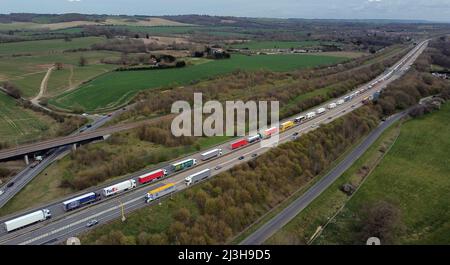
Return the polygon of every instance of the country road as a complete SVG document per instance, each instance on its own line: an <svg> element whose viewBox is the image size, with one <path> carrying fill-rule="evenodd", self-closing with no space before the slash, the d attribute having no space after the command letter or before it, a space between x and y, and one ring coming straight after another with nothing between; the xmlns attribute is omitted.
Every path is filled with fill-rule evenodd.
<svg viewBox="0 0 450 265"><path fill-rule="evenodd" d="M33 104L49 111L52 111L48 109L39 104L39 100L43 97L47 89L48 83L48 81L52 72L55 68L55 66L51 66L47 71L46 74L42 80L40 85L40 89L38 95L29 101Z"/></svg>

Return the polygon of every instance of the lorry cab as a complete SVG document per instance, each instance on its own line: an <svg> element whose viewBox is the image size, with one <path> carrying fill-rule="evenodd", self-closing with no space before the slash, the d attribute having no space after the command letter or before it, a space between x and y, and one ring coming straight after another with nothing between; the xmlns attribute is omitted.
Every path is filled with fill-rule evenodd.
<svg viewBox="0 0 450 265"><path fill-rule="evenodd" d="M52 214L51 214L50 210L46 209L44 209L42 210L44 215L45 219L47 219L51 218Z"/></svg>

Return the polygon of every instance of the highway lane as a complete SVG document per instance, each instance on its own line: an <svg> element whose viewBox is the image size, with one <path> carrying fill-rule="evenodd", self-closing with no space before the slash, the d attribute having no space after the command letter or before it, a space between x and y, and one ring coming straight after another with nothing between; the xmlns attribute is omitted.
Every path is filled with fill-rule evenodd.
<svg viewBox="0 0 450 265"><path fill-rule="evenodd" d="M240 243L242 245L259 245L264 243L269 238L293 219L315 199L319 196L357 160L379 137L388 127L406 115L406 111L395 115L388 120L384 122L378 127L340 163L315 184L305 193L297 199L273 218L266 223Z"/></svg>
<svg viewBox="0 0 450 265"><path fill-rule="evenodd" d="M103 218L107 219L111 215L111 211L117 210L117 206L113 206L115 199L111 199L74 213L53 222L49 222L43 223L14 232L1 238L1 243L14 244L24 242L35 244L42 244L55 238L65 237L70 230L80 231L84 230L84 221L90 218L95 218L99 219ZM214 175L230 168L236 164L250 159L249 154L255 152L259 154L268 150L268 148L263 148L258 144L248 147L220 157L212 161L201 163L196 167L185 172L178 174L171 178L163 181L165 184L169 181L174 181L178 182L177 187L180 189L184 187L183 180L188 175L206 168L213 168L219 164L224 167L220 170L212 172ZM294 130L299 130L304 133L312 129L311 127L316 123L328 122L344 114L343 107L347 112L354 108L349 105L353 104L355 108L361 105L361 99L377 90L373 88L355 98L351 103L347 103L335 109L332 109L316 119L306 122L300 126L281 134L281 142L292 139L291 135ZM128 208L137 208L136 203L143 203L143 197L146 191L150 187L141 187L120 196L121 201L126 202L125 210L128 211ZM246 159L238 162L237 158L242 155L246 155ZM379 83L377 87L383 87L388 82L384 81ZM102 213L99 215L93 214L92 210L96 213ZM46 231L51 231L51 234L46 234ZM31 242L26 240L32 239Z"/></svg>
<svg viewBox="0 0 450 265"><path fill-rule="evenodd" d="M266 223L259 228L240 243L242 245L259 245L264 243L269 238L293 219L310 204L313 200L319 196L357 160L361 157L370 146L379 138L382 133L394 123L406 115L408 111L404 111L394 115L378 127L340 163L328 173L318 182L314 185L304 194L297 199ZM395 80L403 73L407 71L420 54L425 48L421 48L420 52L411 57L405 64L398 69L400 74L395 74L391 79Z"/></svg>
<svg viewBox="0 0 450 265"><path fill-rule="evenodd" d="M44 159L36 166L34 168L29 165L10 180L1 188L5 191L0 197L0 208L2 207L18 193L24 187L35 177L39 174L46 168L55 161L68 154L71 150L71 146L65 146L51 149L44 155ZM75 135L79 134L84 131L89 132L98 129L115 116L121 113L123 111L121 110L111 114L111 116L98 116L91 124L89 128L85 126L72 133L71 135ZM14 185L8 188L8 183L14 183Z"/></svg>

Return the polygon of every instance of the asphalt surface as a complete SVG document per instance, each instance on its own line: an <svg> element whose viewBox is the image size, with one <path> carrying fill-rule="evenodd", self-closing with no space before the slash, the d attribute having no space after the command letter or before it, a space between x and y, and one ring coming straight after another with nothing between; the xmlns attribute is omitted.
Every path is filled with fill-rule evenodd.
<svg viewBox="0 0 450 265"><path fill-rule="evenodd" d="M4 192L0 197L0 208L2 207L20 191L24 187L35 177L41 173L42 171L56 160L67 154L71 151L72 146L64 146L50 150L44 155L44 159L36 166L33 168L31 167L32 157L29 157L30 161L30 165L29 165L6 183L3 185L2 189ZM71 135L76 135L83 131L90 132L88 131L95 130L102 126L118 113L110 116L112 117L104 116L99 116L91 123L92 127L88 128L85 126L76 131ZM13 186L7 187L9 183L13 183Z"/></svg>
<svg viewBox="0 0 450 265"><path fill-rule="evenodd" d="M82 133L78 133L67 136L55 138L52 139L34 143L22 145L17 147L6 149L0 151L0 160L8 159L33 153L41 151L50 150L50 149L60 147L98 138L118 132L138 127L144 124L154 123L158 121L158 118L155 119L131 123L121 124L116 125L100 129L95 129L100 126L96 126L93 130L93 128L86 128ZM103 119L107 121L110 118L106 116Z"/></svg>
<svg viewBox="0 0 450 265"><path fill-rule="evenodd" d="M330 172L314 185L304 194L297 199L286 208L273 218L240 243L242 245L259 245L264 243L267 239L293 219L338 178L371 146L388 127L401 118L405 116L408 112L403 112L393 116L388 120L382 123L359 145L340 163L334 168Z"/></svg>
<svg viewBox="0 0 450 265"><path fill-rule="evenodd" d="M340 163L305 193L274 217L262 226L240 243L242 245L259 245L264 243L269 238L293 219L315 199L319 196L357 160L361 157L370 146L379 138L382 133L394 123L406 115L408 111L404 111L394 115L384 122L383 122L372 132L365 138L363 142L359 145ZM399 72L391 78L396 80L401 74L405 72L415 60L418 56L413 56L403 67L399 68Z"/></svg>
<svg viewBox="0 0 450 265"><path fill-rule="evenodd" d="M253 159L251 155L255 154L259 155L271 149L258 143L233 151L229 150L229 143L217 146L222 149L224 154L217 158L203 162L200 158L202 151L189 157L196 158L198 162L197 166L175 174L170 173L167 178L154 184L140 185L136 188L118 195L111 198L104 198L95 204L67 213L63 211L61 203L68 198L62 199L58 202L4 218L2 222L38 209L47 208L52 212L52 219L6 234L4 227L0 227L0 244L53 244L65 241L68 237L76 235L91 228L86 228L86 222L92 219L97 219L101 224L121 216L121 209L119 205L123 205L124 212L128 213L146 205L143 198L148 191L166 183L176 183L177 191L185 189L184 177L210 167L213 176L227 170L236 165ZM353 100L328 111L322 115L307 121L279 135L281 143L293 140L292 133L297 132L301 135L316 128L321 124L328 123L341 116L361 106L363 98L386 86L390 82L401 76L401 71L397 71L390 79L381 81L373 88L357 96ZM134 178L144 172L139 172L126 177L126 179ZM329 101L315 108L326 106L332 101ZM89 190L101 190L103 186L93 188ZM382 80L386 73L376 79ZM367 84L358 88L369 88ZM221 166L220 170L213 170L217 166ZM238 160L240 156L244 156L244 160ZM168 163L164 168L171 169ZM310 112L306 111L298 116ZM73 194L70 198L77 196ZM78 193L83 194L88 191ZM156 169L154 168L145 172Z"/></svg>

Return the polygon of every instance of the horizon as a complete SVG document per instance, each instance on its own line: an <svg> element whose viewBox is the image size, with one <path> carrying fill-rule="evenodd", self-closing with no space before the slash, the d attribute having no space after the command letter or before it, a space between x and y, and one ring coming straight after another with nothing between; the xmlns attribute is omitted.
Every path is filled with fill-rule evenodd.
<svg viewBox="0 0 450 265"><path fill-rule="evenodd" d="M204 0L193 0L188 2L181 0L170 0L170 8L167 8L167 1L161 0L128 0L124 6L124 0L110 0L106 6L102 0L48 0L34 1L26 5L15 0L0 0L0 4L5 7L1 14L16 13L57 14L73 13L105 15L154 16L198 15L221 16L260 18L331 20L387 20L441 22L450 23L450 2L443 0L420 0L411 3L407 0L352 0L348 1L334 0L313 1L309 0L280 0L276 3L265 1L249 0L242 4L237 0L231 0L226 3L217 3L211 4Z"/></svg>

